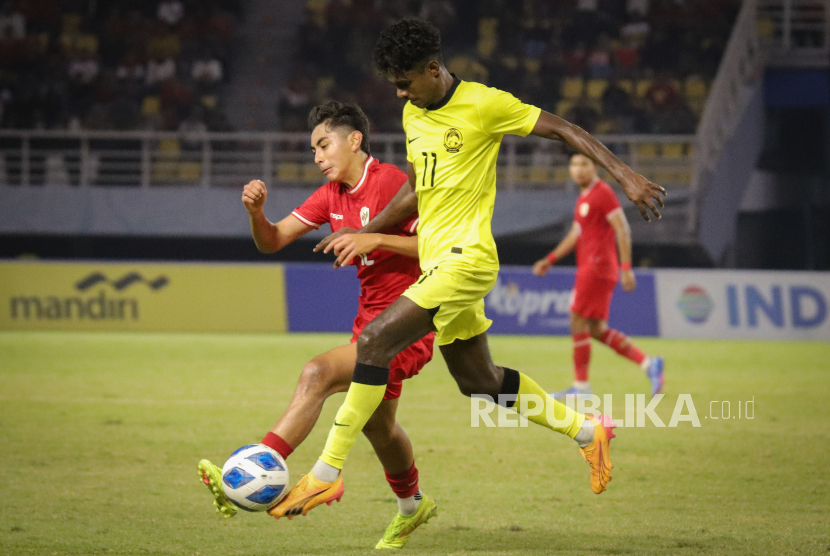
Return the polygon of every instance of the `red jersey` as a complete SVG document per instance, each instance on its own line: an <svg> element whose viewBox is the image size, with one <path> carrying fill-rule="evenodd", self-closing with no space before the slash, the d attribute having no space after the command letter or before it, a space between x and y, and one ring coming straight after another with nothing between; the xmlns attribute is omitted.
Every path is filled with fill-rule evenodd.
<svg viewBox="0 0 830 556"><path fill-rule="evenodd" d="M574 213L574 221L579 233L576 250L577 270L577 279L581 276L617 281L619 270L617 248L614 230L610 223L610 218L622 209L612 187L597 178L585 191L581 192L577 200Z"/></svg>
<svg viewBox="0 0 830 556"><path fill-rule="evenodd" d="M291 213L306 225L316 228L325 223L329 223L333 232L345 227L358 230L383 210L409 177L394 165L382 163L372 157L368 157L361 180L349 190L339 182L330 182L320 187L299 207ZM378 249L354 259L351 264L356 264L358 269L357 275L361 283L361 294L359 300L359 316L370 321L397 298L422 275L418 259ZM389 235L411 236L416 234L418 218L416 213L394 226L382 231Z"/></svg>

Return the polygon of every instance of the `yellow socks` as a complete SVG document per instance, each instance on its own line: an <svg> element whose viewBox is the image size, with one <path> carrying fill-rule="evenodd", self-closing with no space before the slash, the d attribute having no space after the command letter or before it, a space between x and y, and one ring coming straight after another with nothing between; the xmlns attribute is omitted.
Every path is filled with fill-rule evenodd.
<svg viewBox="0 0 830 556"><path fill-rule="evenodd" d="M354 443L368 420L380 404L386 391L389 369L358 363L349 389L344 402L338 411L334 424L329 434L323 454L319 459L325 463L341 470L344 463Z"/></svg>
<svg viewBox="0 0 830 556"><path fill-rule="evenodd" d="M519 373L518 398L513 406L516 411L524 416L530 421L566 435L573 439L577 434L585 421L585 416L554 399L549 395L534 381L523 373ZM542 408L536 407L536 403L542 403ZM512 370L505 368L505 373ZM525 400L523 406L523 396Z"/></svg>

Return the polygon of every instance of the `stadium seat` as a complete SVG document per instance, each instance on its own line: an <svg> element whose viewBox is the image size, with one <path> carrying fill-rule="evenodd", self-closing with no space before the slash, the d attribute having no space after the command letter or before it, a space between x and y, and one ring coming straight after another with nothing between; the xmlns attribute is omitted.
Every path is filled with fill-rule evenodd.
<svg viewBox="0 0 830 556"><path fill-rule="evenodd" d="M142 117L157 116L160 112L160 96L147 96L143 98L140 114Z"/></svg>
<svg viewBox="0 0 830 556"><path fill-rule="evenodd" d="M539 72L541 67L541 60L534 58L529 58L524 60L524 66L526 71L531 74L535 74Z"/></svg>
<svg viewBox="0 0 830 556"><path fill-rule="evenodd" d="M697 99L706 97L708 94L708 88L706 82L701 79L694 77L689 77L685 83L685 95L690 99Z"/></svg>
<svg viewBox="0 0 830 556"><path fill-rule="evenodd" d="M652 84L652 80L648 79L644 79L638 81L636 85L636 96L641 97L645 97L646 93Z"/></svg>
<svg viewBox="0 0 830 556"><path fill-rule="evenodd" d="M775 34L776 27L775 22L770 19L766 18L759 18L757 21L757 28L758 38L764 39L773 38Z"/></svg>
<svg viewBox="0 0 830 556"><path fill-rule="evenodd" d="M314 182L321 182L325 179L319 168L316 164L311 163L303 164L302 179L303 181Z"/></svg>
<svg viewBox="0 0 830 556"><path fill-rule="evenodd" d="M562 87L562 97L568 99L577 99L582 96L583 88L583 82L581 78L568 78L564 80Z"/></svg>
<svg viewBox="0 0 830 556"><path fill-rule="evenodd" d="M629 79L621 80L617 81L617 86L629 94L629 95L634 94L635 90L635 86L633 81Z"/></svg>
<svg viewBox="0 0 830 556"><path fill-rule="evenodd" d="M602 135L610 133L612 128L612 123L608 120L602 120L597 123L595 130L594 130L597 135Z"/></svg>
<svg viewBox="0 0 830 556"><path fill-rule="evenodd" d="M600 99L608 86L608 81L604 79L591 79L587 85L587 94L588 98L593 99Z"/></svg>
<svg viewBox="0 0 830 556"><path fill-rule="evenodd" d="M548 167L544 166L534 166L530 168L528 176L528 181L532 183L543 183L549 181L549 171Z"/></svg>
<svg viewBox="0 0 830 556"><path fill-rule="evenodd" d="M665 158L676 159L684 157L684 149L685 145L681 143L668 143L663 145L662 152L662 156Z"/></svg>
<svg viewBox="0 0 830 556"><path fill-rule="evenodd" d="M553 178L553 182L559 185L565 184L570 180L570 175L568 169L564 167L557 167L554 172Z"/></svg>
<svg viewBox="0 0 830 556"><path fill-rule="evenodd" d="M159 153L160 157L171 158L178 158L181 151L180 142L176 139L163 139L159 141Z"/></svg>
<svg viewBox="0 0 830 556"><path fill-rule="evenodd" d="M566 99L558 101L556 107L555 111L558 116L562 117L570 111L574 104L574 101Z"/></svg>
<svg viewBox="0 0 830 556"><path fill-rule="evenodd" d="M643 158L657 158L657 145L652 143L644 143L637 145L635 150L638 157Z"/></svg>
<svg viewBox="0 0 830 556"><path fill-rule="evenodd" d="M178 178L184 181L199 181L201 176L201 165L199 162L191 161L180 162L178 169Z"/></svg>
<svg viewBox="0 0 830 556"><path fill-rule="evenodd" d="M285 162L277 165L277 180L294 181L298 181L300 174L300 169L299 164L291 162Z"/></svg>

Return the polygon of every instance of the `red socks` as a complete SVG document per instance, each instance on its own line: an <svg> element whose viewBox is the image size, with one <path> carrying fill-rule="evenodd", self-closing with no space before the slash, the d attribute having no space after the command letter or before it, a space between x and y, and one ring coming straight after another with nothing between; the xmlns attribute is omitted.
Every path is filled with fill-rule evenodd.
<svg viewBox="0 0 830 556"><path fill-rule="evenodd" d="M647 356L629 340L627 336L621 332L611 329L607 329L600 340L610 347L620 355L627 358L641 366Z"/></svg>
<svg viewBox="0 0 830 556"><path fill-rule="evenodd" d="M588 369L590 360L591 346L591 337L589 332L584 332L573 335L574 351L573 356L574 360L575 380L583 382L588 381Z"/></svg>
<svg viewBox="0 0 830 556"><path fill-rule="evenodd" d="M261 442L263 444L273 449L280 454L283 458L287 460L288 456L293 452L293 448L279 436L272 432L268 432Z"/></svg>
<svg viewBox="0 0 830 556"><path fill-rule="evenodd" d="M393 474L385 472L386 478L395 495L399 498L408 498L414 496L419 489L418 482L418 471L414 463L408 470L401 473Z"/></svg>

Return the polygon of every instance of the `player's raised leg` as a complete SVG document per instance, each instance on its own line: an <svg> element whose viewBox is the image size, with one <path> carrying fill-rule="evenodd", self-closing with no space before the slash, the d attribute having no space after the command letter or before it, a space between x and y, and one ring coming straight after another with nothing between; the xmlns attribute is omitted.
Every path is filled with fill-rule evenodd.
<svg viewBox="0 0 830 556"><path fill-rule="evenodd" d="M532 422L568 436L578 443L591 470L591 486L593 491L598 494L604 491L607 483L611 480L610 439L615 436L610 430L615 426L608 416L588 418L550 396L534 381L523 373L493 364L485 332L468 340L457 340L440 348L450 371L464 396L487 395L501 405L523 415Z"/></svg>
<svg viewBox="0 0 830 556"><path fill-rule="evenodd" d="M293 451L308 435L315 425L326 399L333 394L347 389L351 379L351 374L356 357L356 348L353 343L335 348L316 357L304 365L293 395L288 407L271 430L260 442L278 452L286 460ZM199 478L208 488L213 497L217 512L226 517L233 517L236 513L236 508L225 495L221 483L221 469L206 459L199 462L198 466ZM411 453L411 445L407 452Z"/></svg>
<svg viewBox="0 0 830 556"><path fill-rule="evenodd" d="M273 514L283 512L290 498L294 504L301 502L305 505L304 513L320 504L318 496L322 489L335 487L340 478L340 472L351 448L359 434L382 401L388 384L390 362L398 353L433 330L432 317L429 311L423 309L407 298L400 297L369 323L360 335L357 342L357 361L346 397L336 416L323 453L306 478L295 486L284 500L269 512Z"/></svg>

